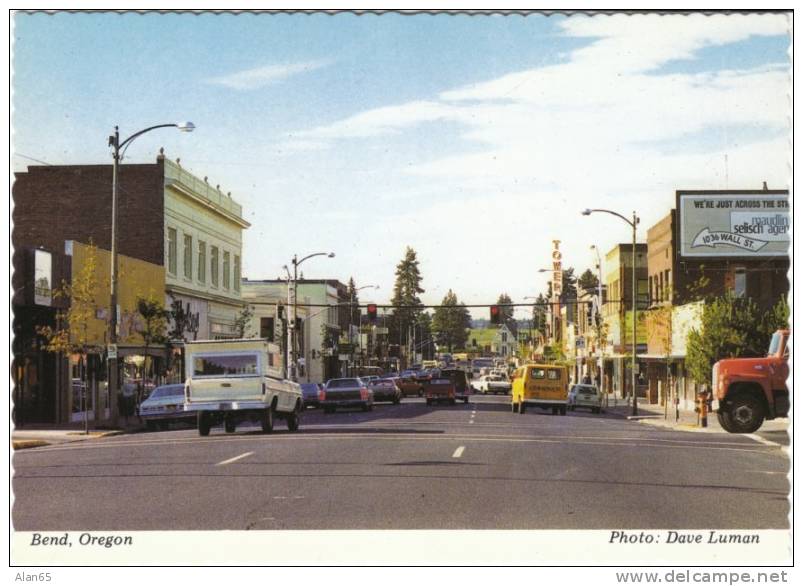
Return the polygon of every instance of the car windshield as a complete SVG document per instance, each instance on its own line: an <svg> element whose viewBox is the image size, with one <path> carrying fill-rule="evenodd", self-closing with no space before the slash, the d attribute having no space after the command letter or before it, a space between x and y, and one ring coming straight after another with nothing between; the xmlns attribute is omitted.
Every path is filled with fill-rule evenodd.
<svg viewBox="0 0 803 586"><path fill-rule="evenodd" d="M362 386L360 379L350 378L348 379L334 379L330 380L327 384L327 388L338 388L357 387Z"/></svg>
<svg viewBox="0 0 803 586"><path fill-rule="evenodd" d="M779 348L781 343L782 338L782 334L779 332L777 332L772 336L768 352L768 356L771 356L777 354Z"/></svg>
<svg viewBox="0 0 803 586"><path fill-rule="evenodd" d="M161 398L174 396L183 397L184 393L184 385L169 385L167 386L162 386L158 387L150 394L149 398Z"/></svg>

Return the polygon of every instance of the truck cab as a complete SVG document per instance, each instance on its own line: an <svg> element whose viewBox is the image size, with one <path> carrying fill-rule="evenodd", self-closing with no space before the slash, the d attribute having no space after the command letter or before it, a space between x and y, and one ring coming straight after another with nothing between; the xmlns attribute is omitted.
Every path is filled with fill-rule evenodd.
<svg viewBox="0 0 803 586"><path fill-rule="evenodd" d="M712 393L719 403L717 414L718 420L723 429L731 433L751 433L760 428L764 421L788 416L790 405L789 392L786 382L789 375L790 330L778 330L772 335L767 355L759 358L736 358L720 360L714 365L712 375Z"/></svg>

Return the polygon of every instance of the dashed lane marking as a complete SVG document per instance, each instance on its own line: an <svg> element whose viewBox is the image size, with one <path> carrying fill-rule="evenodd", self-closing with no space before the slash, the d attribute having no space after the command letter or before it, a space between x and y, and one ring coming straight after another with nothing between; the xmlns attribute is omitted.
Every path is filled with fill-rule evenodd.
<svg viewBox="0 0 803 586"><path fill-rule="evenodd" d="M455 451L452 456L454 458L460 458L462 455L465 448L465 446L459 446Z"/></svg>
<svg viewBox="0 0 803 586"><path fill-rule="evenodd" d="M25 451L15 454L15 462L27 461L29 456L42 453L68 450L78 452L118 448L195 445L202 445L212 442L219 445L234 442L268 441L273 442L316 440L323 438L331 440L363 439L368 438L391 440L460 440L500 442L562 443L600 445L618 445L624 447L649 444L654 447L668 447L742 451L766 453L772 448L778 449L776 444L759 447L754 443L717 441L702 442L698 441L660 438L653 436L628 436L620 437L598 436L572 436L558 435L524 436L493 434L485 434L479 435L454 433L426 434L422 437L399 433L327 433L322 430L298 434L269 436L247 435L239 436L200 438L194 437L139 441L133 440L86 444L77 442L61 446L45 447Z"/></svg>
<svg viewBox="0 0 803 586"><path fill-rule="evenodd" d="M229 464L237 461L247 457L251 455L255 452L247 452L245 453L240 455L223 461L216 464L216 466L221 466Z"/></svg>

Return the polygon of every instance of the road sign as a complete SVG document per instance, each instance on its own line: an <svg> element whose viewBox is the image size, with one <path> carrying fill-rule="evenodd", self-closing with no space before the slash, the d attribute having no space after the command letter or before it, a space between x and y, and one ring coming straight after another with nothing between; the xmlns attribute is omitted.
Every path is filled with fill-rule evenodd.
<svg viewBox="0 0 803 586"><path fill-rule="evenodd" d="M109 344L107 350L109 359L116 359L117 357L117 345L115 344Z"/></svg>

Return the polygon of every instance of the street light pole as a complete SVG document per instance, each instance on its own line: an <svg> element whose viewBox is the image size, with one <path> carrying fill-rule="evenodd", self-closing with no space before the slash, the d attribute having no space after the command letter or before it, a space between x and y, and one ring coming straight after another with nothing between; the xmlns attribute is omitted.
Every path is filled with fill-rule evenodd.
<svg viewBox="0 0 803 586"><path fill-rule="evenodd" d="M290 297L290 287L288 282L288 302L292 307L292 314L290 322L288 325L288 346L289 366L288 371L290 380L297 382L297 356L296 343L297 337L295 332L297 316L297 298L298 276L298 266L307 260L316 256L327 256L332 259L336 254L333 252L328 253L327 252L309 254L298 261L297 255L294 255L292 260L293 268L293 275L292 300Z"/></svg>
<svg viewBox="0 0 803 586"><path fill-rule="evenodd" d="M603 392L604 382L604 360L603 356L604 350L604 340L602 340L602 308L603 304L602 287L602 277L603 277L600 253L596 245L590 247L595 250L597 261L598 282L597 293L597 308L595 320L599 320L597 327L597 342L598 364L599 392ZM608 394L605 393L606 408L608 403Z"/></svg>
<svg viewBox="0 0 803 586"><path fill-rule="evenodd" d="M631 380L631 387L633 395L632 404L632 415L637 416L638 412L636 386L636 362L637 342L636 338L637 326L637 292L636 287L637 283L636 276L636 232L639 219L634 210L632 221L617 212L605 209L586 209L581 212L582 215L590 215L595 212L604 212L618 217L631 226L633 231L632 240L632 291L631 293L632 299L631 303L633 316L632 335Z"/></svg>
<svg viewBox="0 0 803 586"><path fill-rule="evenodd" d="M118 288L118 262L117 229L119 182L119 164L124 155L125 151L136 138L150 131L161 128L174 127L183 132L191 132L196 128L192 122L182 122L156 125L141 130L133 134L121 142L119 135L119 127L115 126L113 135L108 137L108 146L113 147L112 190L112 215L110 253L111 257L110 278L110 292L109 321L110 325L109 340L110 345L116 346L118 339L118 321L117 310ZM118 361L116 355L112 358L108 358L108 366L109 372L108 383L110 417L112 424L116 424L118 415L117 405Z"/></svg>

